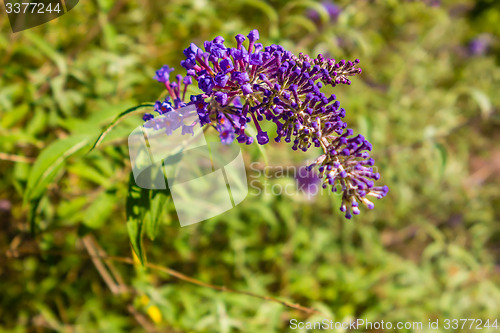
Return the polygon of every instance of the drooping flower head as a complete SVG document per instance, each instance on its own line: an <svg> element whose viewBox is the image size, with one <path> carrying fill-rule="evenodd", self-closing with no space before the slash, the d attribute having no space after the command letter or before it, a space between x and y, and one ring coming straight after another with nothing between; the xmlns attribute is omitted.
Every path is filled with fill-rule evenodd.
<svg viewBox="0 0 500 333"><path fill-rule="evenodd" d="M327 96L322 90L327 85L351 84L350 77L360 73L359 60L352 61L329 59L320 54L314 59L302 53L296 56L279 45L264 46L257 42L260 38L258 30L253 30L246 36L237 34L235 47L225 45L225 40L220 36L203 43L202 47L192 44L183 51L186 58L181 64L187 71L187 77L177 76L177 81L171 82L169 76L172 69L166 65L156 73L155 79L164 83L171 98L157 104L155 109L160 115L187 105L195 105L201 125L211 125L218 131L222 143L229 144L236 140L240 143L252 144L255 139L246 133L248 123L252 123L257 130L256 141L263 146L270 141L269 134L262 129L261 122L268 121L274 123L277 129L274 141L292 143L292 149L306 151L311 147L319 148L324 152L308 169L316 168L323 186L342 193L341 211L349 218L360 213L358 204L362 203L372 210L373 204L367 197L383 198L387 193L387 187L373 185L380 176L372 167L375 162L368 156L373 146L361 135L353 136L353 132L343 120L346 112L334 95ZM193 95L185 102L186 88L195 80L202 94ZM153 115L146 115L144 120L150 120ZM243 44L248 40L247 47Z"/></svg>

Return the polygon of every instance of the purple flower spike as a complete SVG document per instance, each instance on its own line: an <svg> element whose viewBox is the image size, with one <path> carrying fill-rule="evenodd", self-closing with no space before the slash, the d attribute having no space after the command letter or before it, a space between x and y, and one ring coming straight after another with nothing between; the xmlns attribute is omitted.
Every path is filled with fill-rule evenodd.
<svg viewBox="0 0 500 333"><path fill-rule="evenodd" d="M228 145L232 143L234 140L234 132L231 132L227 130L221 133L220 134L221 143Z"/></svg>
<svg viewBox="0 0 500 333"><path fill-rule="evenodd" d="M175 69L173 68L168 67L170 66L164 65L163 67L156 71L156 75L152 78L156 80L159 82L160 82L164 83L169 81L169 74Z"/></svg>
<svg viewBox="0 0 500 333"><path fill-rule="evenodd" d="M223 58L226 54L226 48L223 44L213 43L211 46L210 50L210 54L217 59Z"/></svg>
<svg viewBox="0 0 500 333"><path fill-rule="evenodd" d="M216 128L220 135L221 143L226 144L230 144L234 141L235 137L234 129L233 128L231 124L231 123L227 117L221 114L217 124Z"/></svg>
<svg viewBox="0 0 500 333"><path fill-rule="evenodd" d="M237 40L238 45L241 45L246 39L246 37L244 35L240 34L239 34L235 36L236 42Z"/></svg>
<svg viewBox="0 0 500 333"><path fill-rule="evenodd" d="M143 115L143 120L146 122L154 118L154 115L147 113Z"/></svg>
<svg viewBox="0 0 500 333"><path fill-rule="evenodd" d="M244 72L232 72L231 75L231 80L240 85L244 84L250 81L250 79L248 73Z"/></svg>
<svg viewBox="0 0 500 333"><path fill-rule="evenodd" d="M226 93L222 92L216 92L215 95L215 100L223 106L227 105L228 99L228 97Z"/></svg>
<svg viewBox="0 0 500 333"><path fill-rule="evenodd" d="M264 145L268 143L269 142L269 138L267 132L262 131L257 134L257 140L260 145Z"/></svg>
<svg viewBox="0 0 500 333"><path fill-rule="evenodd" d="M212 90L214 87L214 81L211 76L207 75L203 75L205 76L199 78L198 82L198 86L201 90L207 94L211 94Z"/></svg>
<svg viewBox="0 0 500 333"><path fill-rule="evenodd" d="M223 73L227 73L234 69L234 67L232 61L228 58L224 59L220 62L220 67Z"/></svg>
<svg viewBox="0 0 500 333"><path fill-rule="evenodd" d="M250 55L250 59L249 63L252 65L259 65L259 66L263 64L263 62L262 53L255 53Z"/></svg>
<svg viewBox="0 0 500 333"><path fill-rule="evenodd" d="M253 30L247 35L248 39L250 42L254 42L258 40L259 38L259 34L258 30L255 29Z"/></svg>
<svg viewBox="0 0 500 333"><path fill-rule="evenodd" d="M214 81L217 86L218 86L222 88L225 87L229 79L229 78L226 74L222 73L219 73L215 76Z"/></svg>
<svg viewBox="0 0 500 333"><path fill-rule="evenodd" d="M224 39L222 36L218 36L214 38L213 43L217 43L220 44L224 43L225 40Z"/></svg>
<svg viewBox="0 0 500 333"><path fill-rule="evenodd" d="M181 63L188 76L184 77L178 76L175 82L170 82L171 67L165 66L156 72L155 79L164 83L170 97L155 104L155 109L162 117L154 118L151 114L144 115L145 126L170 131L178 124L174 121L167 122L162 116L177 116L174 110L187 105L195 105L201 126L211 125L217 129L222 143L229 144L236 138L239 143L252 144L254 138L245 134L247 124L253 121L257 131L256 141L262 145L269 143L269 134L261 129L260 122L271 121L277 126L275 141L292 143L292 150L305 151L311 148L323 150L319 158L307 168L317 176L319 184L324 188L328 187L342 196L341 210L348 219L360 214L360 204L372 210L375 204L366 198L373 197L379 199L387 195L389 189L385 186L375 186L374 182L380 179L380 175L374 167L374 160L369 156L373 146L361 135L354 136L353 130L348 129L345 120L346 112L334 95L326 95L325 85L333 87L339 84L351 85L352 77L361 73L358 59L337 61L320 54L315 59L303 54L295 55L278 45L265 46L256 42L259 38L258 30L252 30L248 35L248 48L242 47L246 39L242 34L235 35L237 47L226 47L222 36L203 43L204 50L193 44L184 50L185 59ZM189 101L184 103L187 87L195 79L202 94L190 96ZM323 6L329 13L332 20L336 19L341 9L331 2L324 2ZM471 45L471 53L482 53L481 45ZM182 127L183 132L190 133L190 128Z"/></svg>
<svg viewBox="0 0 500 333"><path fill-rule="evenodd" d="M248 35L249 44L248 49L248 53L252 53L254 44L259 38L259 34L258 30L252 30Z"/></svg>
<svg viewBox="0 0 500 333"><path fill-rule="evenodd" d="M243 95L248 95L253 93L253 91L250 84L245 84L241 86L241 89L243 93Z"/></svg>
<svg viewBox="0 0 500 333"><path fill-rule="evenodd" d="M191 43L189 47L184 50L183 52L186 57L195 56L197 56L196 55L198 48L194 43Z"/></svg>

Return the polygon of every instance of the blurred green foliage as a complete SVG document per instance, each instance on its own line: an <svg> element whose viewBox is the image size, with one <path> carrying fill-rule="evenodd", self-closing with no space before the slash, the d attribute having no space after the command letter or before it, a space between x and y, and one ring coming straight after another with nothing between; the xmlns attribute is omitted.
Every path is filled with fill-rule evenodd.
<svg viewBox="0 0 500 333"><path fill-rule="evenodd" d="M151 79L155 69L166 63L180 70L181 51L191 42L199 43L219 35L231 41L234 35L258 28L264 44L279 43L295 53L326 54L334 58L361 59L362 75L353 80L352 86L335 88L336 95L348 112L348 123L373 143L377 166L390 191L388 196L349 222L338 211L338 197L323 194L310 201L298 196L251 193L237 208L202 223L180 229L173 205L168 203L155 230L147 230L143 245L149 262L174 269L206 282L276 297L314 307L338 321L360 318L397 322L452 318L500 318L500 179L500 98L499 37L500 6L494 1L451 0L434 7L422 1L337 1L342 10L338 20L331 20L320 1L171 1L85 0L63 17L30 30L12 34L5 14L0 15L0 201L0 332L144 332L154 327L163 332L288 332L289 319L321 320L276 303L191 285L157 270L118 263L113 264L129 289L123 293L112 293L90 259L83 239L92 235L108 255L131 256L125 213L130 169L126 137L142 120L135 114L116 126L97 149L87 153L100 132L121 112L140 103L153 102L163 93L162 86ZM274 143L261 152L257 147L243 147L247 160L278 165L301 165L307 156ZM487 43L484 53L472 55L469 44L481 35ZM267 186L292 183L293 178L267 179ZM316 19L307 16L317 11Z"/></svg>

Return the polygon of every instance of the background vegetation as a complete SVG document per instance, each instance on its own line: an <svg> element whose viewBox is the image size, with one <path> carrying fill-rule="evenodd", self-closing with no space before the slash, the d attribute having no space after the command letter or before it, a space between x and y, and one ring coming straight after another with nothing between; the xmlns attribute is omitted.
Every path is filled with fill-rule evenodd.
<svg viewBox="0 0 500 333"><path fill-rule="evenodd" d="M499 64L500 6L494 0L404 1L337 1L341 14L331 17L323 3L311 1L214 1L84 0L68 14L36 28L13 34L3 9L0 21L0 332L286 332L290 319L319 320L324 317L258 298L201 287L174 277L168 267L200 281L269 296L316 309L336 321L363 318L374 321L422 321L451 318L500 319L500 176L500 73ZM346 222L338 210L338 197L320 194L310 201L301 195L251 194L237 208L204 222L180 229L171 203L156 218L149 216L147 233L143 245L150 267L143 268L133 256L126 228L126 202L130 169L126 137L141 121L139 114L128 118L113 129L99 148L86 154L102 129L127 108L157 99L164 89L151 79L155 69L166 63L180 70L181 51L191 42L200 43L221 34L227 41L254 28L260 29L263 44L278 43L296 53L327 54L334 58L360 59L363 72L349 87L337 87L335 93L346 109L351 127L371 140L382 177L380 183L389 185L389 195L376 203L376 208ZM301 165L306 157L286 145L270 144L263 153L255 146L243 148L246 160L279 165ZM293 177L276 177L260 184L293 184ZM95 257L103 253L121 258L106 260Z"/></svg>

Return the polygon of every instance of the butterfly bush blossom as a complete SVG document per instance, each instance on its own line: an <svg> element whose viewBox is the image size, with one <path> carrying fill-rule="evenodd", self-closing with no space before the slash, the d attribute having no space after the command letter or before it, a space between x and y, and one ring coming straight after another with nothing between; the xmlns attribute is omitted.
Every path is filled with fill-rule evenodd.
<svg viewBox="0 0 500 333"><path fill-rule="evenodd" d="M160 115L174 113L176 109L189 105L195 105L201 125L213 125L219 133L222 144L229 144L236 139L239 143L252 144L255 138L247 134L247 124L253 123L257 130L256 140L261 146L269 142L269 134L260 127L263 121L272 121L276 126L275 142L285 141L292 144L292 149L306 151L312 146L320 148L323 153L307 169L316 168L324 189L330 186L333 192L341 191L342 203L340 209L348 219L360 213L358 204L362 203L370 209L375 206L368 197L383 198L388 192L387 186L375 186L373 182L381 177L373 170L374 160L368 156L373 146L360 134L355 136L343 120L346 112L334 95L327 96L320 90L326 85L351 84L350 77L360 73L359 60L350 61L329 59L319 54L315 59L301 53L297 56L278 45L265 46L258 42L259 36L258 30L252 30L247 37L240 34L236 36L236 47L227 47L220 36L211 41L205 41L202 48L192 44L184 50L185 60L181 61L181 66L187 70L187 76L176 75L175 80L171 78L172 67L164 66L156 72L154 79L164 84L169 95L165 100L156 102L155 111ZM167 133L181 126L183 133L191 133L193 129L170 117L168 123L153 125L166 129ZM195 81L203 94L192 95L186 101L186 89ZM155 119L152 114L145 114L144 121Z"/></svg>

